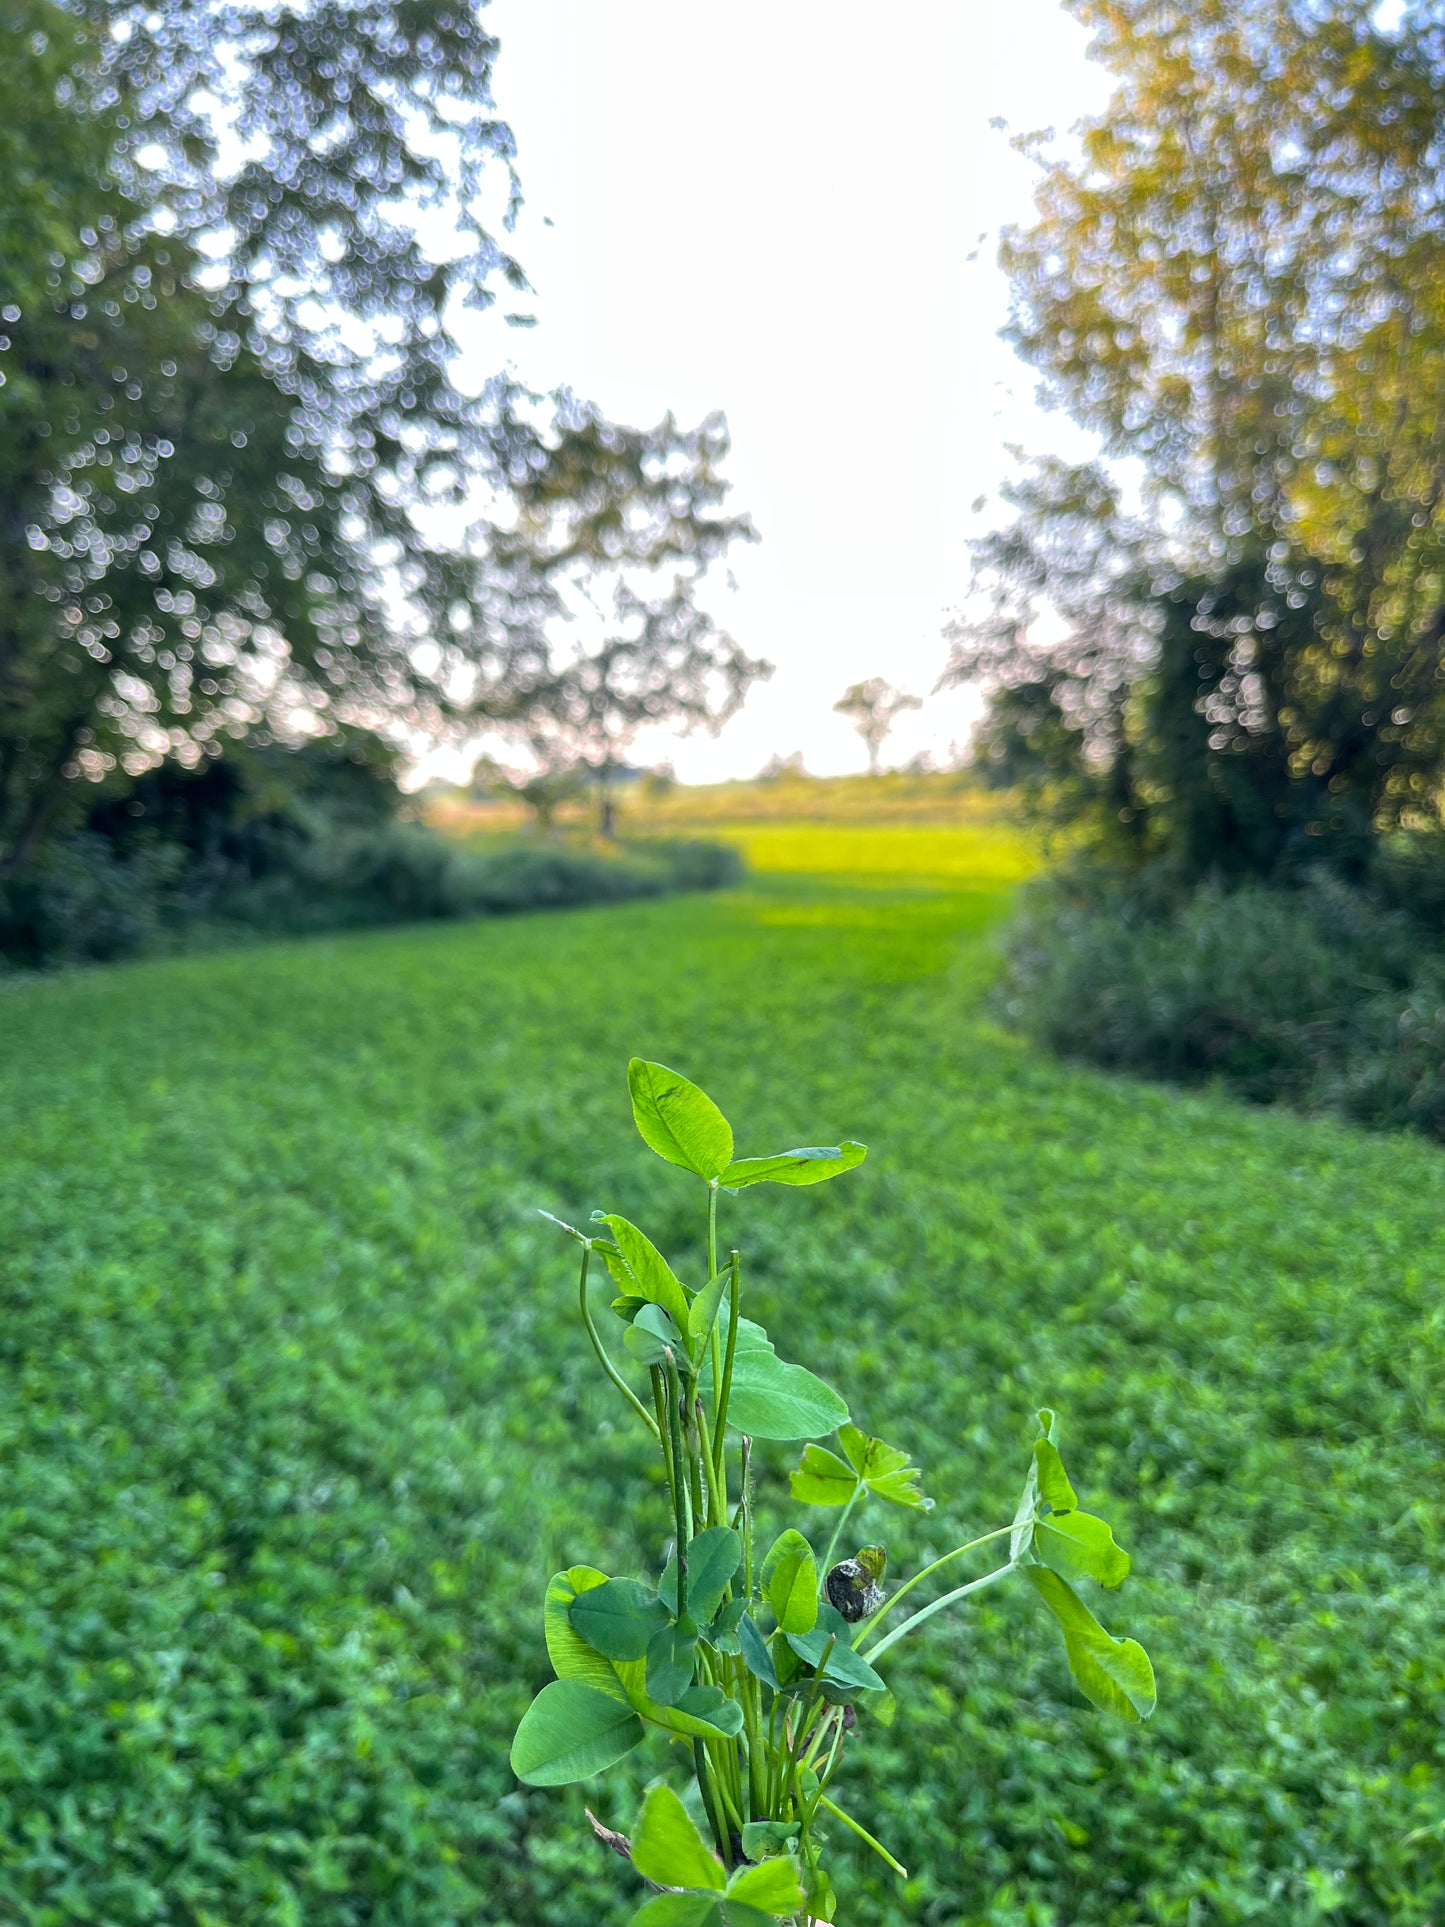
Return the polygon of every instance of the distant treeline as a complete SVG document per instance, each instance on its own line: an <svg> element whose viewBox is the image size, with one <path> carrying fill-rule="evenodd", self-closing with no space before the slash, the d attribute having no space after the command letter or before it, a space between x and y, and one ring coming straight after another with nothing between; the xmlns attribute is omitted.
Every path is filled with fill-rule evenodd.
<svg viewBox="0 0 1445 1927"><path fill-rule="evenodd" d="M120 796L101 791L81 826L53 838L36 859L0 889L0 958L17 967L108 961L152 951L256 933L297 933L582 905L727 885L742 872L736 852L708 842L650 840L609 852L534 839L505 847L471 849L406 816L385 755L365 740L337 738L300 750L252 745L194 771L163 763Z"/></svg>

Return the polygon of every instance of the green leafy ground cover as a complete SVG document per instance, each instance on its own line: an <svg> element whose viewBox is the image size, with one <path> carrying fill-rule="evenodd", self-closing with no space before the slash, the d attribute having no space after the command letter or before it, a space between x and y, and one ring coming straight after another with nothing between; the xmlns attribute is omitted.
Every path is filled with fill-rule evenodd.
<svg viewBox="0 0 1445 1927"><path fill-rule="evenodd" d="M1066 1450L1137 1560L1124 1605L1158 1670L1160 1710L1145 1729L1106 1723L1071 1690L1062 1652L1012 1588L894 1657L912 1673L906 1711L838 1791L913 1870L907 1885L840 1841L841 1927L1127 1927L1158 1922L1418 1927L1445 1907L1445 1842L1412 1835L1445 1812L1445 1613L1440 1532L1445 1159L1438 1148L1059 1067L977 1015L1009 886L923 851L912 875L870 881L847 832L815 849L833 875L765 875L745 894L298 942L21 983L0 994L0 1093L9 1129L1 1192L0 1913L18 1922L570 1927L625 1918L627 1879L582 1830L582 1794L519 1788L505 1764L512 1727L547 1673L537 1577L586 1556L616 1573L654 1569L667 1528L660 1485L653 1538L632 1543L609 1495L652 1465L574 1326L572 1261L534 1207L573 1219L601 1205L685 1246L696 1204L686 1180L638 1151L620 1067L632 1053L679 1064L723 1101L747 1150L813 1132L871 1147L847 1185L742 1199L755 1305L781 1347L806 1328L808 1362L848 1385L856 1418L921 1458L938 1512L885 1521L898 1564L916 1565L1010 1505L1036 1405L1059 1407ZM630 1818L654 1754L610 1782L604 1817ZM797 1453L760 1450L764 1507Z"/></svg>

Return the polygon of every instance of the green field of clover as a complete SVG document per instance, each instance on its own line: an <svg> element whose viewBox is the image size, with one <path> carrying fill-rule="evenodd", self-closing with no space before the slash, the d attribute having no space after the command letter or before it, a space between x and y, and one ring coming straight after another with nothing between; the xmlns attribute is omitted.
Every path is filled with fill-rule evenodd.
<svg viewBox="0 0 1445 1927"><path fill-rule="evenodd" d="M902 1881L862 1847L835 1844L840 1927L1420 1926L1445 1906L1445 1555L1441 1532L1445 1154L1437 1147L1059 1066L996 1027L986 1008L995 933L1025 860L1001 828L964 828L768 828L748 887L725 895L279 944L11 984L0 995L3 1545L0 1573L0 1912L25 1925L564 1927L622 1922L642 1895L582 1816L625 1826L668 1754L655 1739L594 1788L522 1787L506 1764L516 1721L549 1674L540 1614L547 1575L573 1563L655 1575L670 1527L651 1444L598 1371L576 1318L574 1253L538 1208L579 1224L596 1207L644 1224L685 1276L698 1280L697 1184L647 1152L633 1127L624 1072L634 1054L678 1067L725 1107L743 1153L862 1139L867 1163L813 1190L759 1188L722 1203L721 1240L746 1248L751 1308L780 1349L846 1389L855 1419L922 1463L932 1516L882 1507L859 1523L906 1568L1011 1514L1040 1406L1053 1406L1079 1499L1112 1521L1134 1570L1099 1615L1150 1649L1160 1706L1146 1726L1106 1721L1073 1688L1057 1632L1024 1585L1000 1584L887 1656L900 1707L836 1792L910 1870ZM759 1447L757 1512L783 1508L797 1446Z"/></svg>

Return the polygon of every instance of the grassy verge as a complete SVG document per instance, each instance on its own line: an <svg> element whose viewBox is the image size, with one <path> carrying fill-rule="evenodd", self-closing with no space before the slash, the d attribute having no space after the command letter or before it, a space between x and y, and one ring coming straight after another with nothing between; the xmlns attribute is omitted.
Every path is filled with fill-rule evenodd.
<svg viewBox="0 0 1445 1927"><path fill-rule="evenodd" d="M679 1064L720 1098L750 1149L813 1133L866 1139L870 1162L843 1184L727 1204L723 1234L747 1240L761 1316L777 1336L811 1325L810 1361L846 1380L861 1422L913 1448L942 1503L934 1521L877 1521L908 1560L1010 1505L1033 1406L1059 1406L1070 1464L1136 1556L1126 1618L1156 1658L1162 1710L1144 1731L1108 1725L1075 1700L1050 1630L1011 1589L897 1656L922 1689L841 1784L845 1801L915 1870L906 1887L865 1856L845 1876L847 1927L1141 1927L1145 1923L1392 1927L1431 1919L1445 1896L1440 1843L1406 1838L1442 1813L1441 1279L1440 1150L1054 1065L978 1016L1014 855L984 826L915 849L912 873L869 883L852 832L812 836L808 860L731 895L299 942L21 984L0 998L0 1102L21 1128L0 1181L5 1558L0 1565L0 1890L16 1922L539 1927L625 1918L625 1871L581 1836L581 1797L519 1790L504 1764L512 1723L544 1677L540 1584L559 1564L656 1562L661 1540L629 1544L608 1494L648 1458L596 1378L572 1318L571 1260L533 1210L618 1209L689 1249L693 1193L633 1139L621 1069L631 1051ZM763 1505L790 1458L763 1452Z"/></svg>

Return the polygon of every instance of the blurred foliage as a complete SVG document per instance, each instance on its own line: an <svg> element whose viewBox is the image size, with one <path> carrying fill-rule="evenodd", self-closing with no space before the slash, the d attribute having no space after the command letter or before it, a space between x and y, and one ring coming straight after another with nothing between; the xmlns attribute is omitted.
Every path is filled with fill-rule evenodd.
<svg viewBox="0 0 1445 1927"><path fill-rule="evenodd" d="M0 889L0 957L26 966L113 960L150 950L218 939L562 907L732 884L742 872L736 852L717 843L662 838L606 852L583 845L519 846L507 839L471 849L402 814L390 756L372 738L326 738L303 751L248 745L193 772L163 763L121 796L101 794L78 829L54 838L36 859Z"/></svg>
<svg viewBox="0 0 1445 1927"><path fill-rule="evenodd" d="M1370 1125L1415 1128L1445 1138L1445 940L1420 914L1426 906L1413 887L1422 854L1408 845L1367 890L1320 869L1287 890L1260 882L1187 886L1160 865L1134 874L1079 861L1034 884L1007 938L1008 965L999 1005L1013 1024L1063 1054L1118 1069L1190 1083L1217 1078L1258 1102L1286 1101L1312 1111L1335 1111ZM1429 867L1438 897L1445 858L1435 849Z"/></svg>
<svg viewBox="0 0 1445 1927"><path fill-rule="evenodd" d="M136 101L111 75L104 22L45 0L6 0L0 38L0 169L8 186L0 213L0 780L0 877L22 868L66 810L84 809L83 782L123 763L136 769L173 747L196 755L243 727L276 677L278 632L284 629L296 673L326 672L329 657L311 572L334 567L343 504L323 476L321 450L293 432L295 409L277 389L244 317L197 285L203 261L187 237L146 219L116 176L116 146L133 132Z"/></svg>
<svg viewBox="0 0 1445 1927"><path fill-rule="evenodd" d="M507 467L507 517L476 530L480 562L470 601L473 621L527 640L490 710L527 749L535 772L520 788L542 816L582 784L596 791L602 836L614 834L613 779L624 770L623 755L641 728L654 722L715 731L735 712L752 684L771 675L771 664L750 657L719 627L700 595L708 569L736 541L757 539L751 522L724 509L730 485L720 472L730 445L725 419L715 414L688 431L669 416L649 431L618 427L572 396L562 395L545 430L520 437L520 448ZM525 419L512 404L508 424Z"/></svg>
<svg viewBox="0 0 1445 1927"><path fill-rule="evenodd" d="M400 7L330 0L279 10L258 0L0 0L0 96L15 104L0 139L0 684L0 882L26 871L48 838L84 817L100 779L116 790L168 758L195 769L251 735L295 742L321 728L435 736L500 720L595 764L645 720L717 721L764 669L723 635L693 596L694 577L749 524L722 513L725 422L626 430L567 392L538 397L503 376L467 391L458 384L457 318L526 281L492 230L510 223L517 196L510 131L495 117L489 88L497 47L472 4L417 0ZM578 614L563 578L582 589L621 560L672 579L649 594L631 576L615 585L616 630L600 654L563 658L549 623ZM47 860L51 876L107 868L106 855L73 843Z"/></svg>
<svg viewBox="0 0 1445 1927"><path fill-rule="evenodd" d="M1379 834L1439 821L1445 761L1445 306L1438 233L1439 129L1445 109L1445 19L1434 0L1381 9L1373 0L1070 0L1118 84L1104 115L1084 126L1077 151L1025 142L1040 166L1035 223L1005 238L1017 345L1053 400L1102 440L1102 465L1042 462L1013 494L1018 519L978 548L979 582L992 611L957 627L948 679L979 681L992 697L981 746L1006 781L1031 780L1038 800L1132 856L1163 853L1197 873L1268 874L1326 864L1358 877ZM1140 505L1126 511L1119 462Z"/></svg>
<svg viewBox="0 0 1445 1927"><path fill-rule="evenodd" d="M631 1049L691 1063L764 1146L808 1125L836 1139L867 1126L871 1156L845 1197L748 1201L751 1290L775 1329L806 1321L869 1426L906 1419L940 1505L890 1534L896 1561L921 1560L1012 1499L1035 1405L1068 1405L1071 1443L1138 1557L1127 1610L1158 1662L1162 1708L1147 1730L1109 1725L1070 1694L1062 1661L1008 1603L953 1621L911 1655L908 1706L842 1796L916 1871L902 1887L863 1849L835 1842L854 1927L1142 1927L1142 1923L1387 1927L1434 1918L1445 1899L1438 1821L1445 1789L1442 1653L1439 1151L1049 1064L978 1016L1005 887L912 878L865 888L844 827L829 882L764 877L752 894L301 943L11 984L0 998L0 1094L24 1125L1 1177L6 1558L0 1571L0 1884L17 1923L343 1924L617 1922L616 1865L585 1829L581 1796L519 1789L504 1764L511 1727L547 1671L535 1575L593 1553L613 1571L648 1570L667 1535L661 1486L652 1531L634 1539L613 1495L648 1471L573 1323L573 1278L534 1208L644 1216L675 1253L693 1233L687 1181L638 1153L616 1064ZM761 1504L783 1496L792 1453L759 1451ZM630 1817L635 1783L601 1814Z"/></svg>

